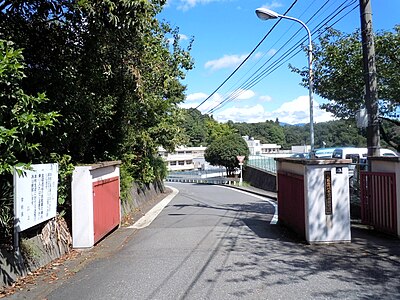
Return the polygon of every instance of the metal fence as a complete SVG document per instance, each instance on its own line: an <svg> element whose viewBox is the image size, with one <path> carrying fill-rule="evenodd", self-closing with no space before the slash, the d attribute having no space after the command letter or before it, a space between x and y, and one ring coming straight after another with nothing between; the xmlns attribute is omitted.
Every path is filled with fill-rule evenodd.
<svg viewBox="0 0 400 300"><path fill-rule="evenodd" d="M247 166L258 168L272 173L276 173L276 162L274 158L273 157L257 156L251 156L248 161L247 164Z"/></svg>

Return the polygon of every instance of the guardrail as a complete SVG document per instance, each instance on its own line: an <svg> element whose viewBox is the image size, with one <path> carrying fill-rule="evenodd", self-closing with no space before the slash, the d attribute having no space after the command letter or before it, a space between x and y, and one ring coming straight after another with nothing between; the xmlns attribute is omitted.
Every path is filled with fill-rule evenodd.
<svg viewBox="0 0 400 300"><path fill-rule="evenodd" d="M164 180L167 182L173 182L188 183L207 184L211 184L226 185L224 184L231 185L238 185L239 183L239 179L237 178L169 178L169 177Z"/></svg>

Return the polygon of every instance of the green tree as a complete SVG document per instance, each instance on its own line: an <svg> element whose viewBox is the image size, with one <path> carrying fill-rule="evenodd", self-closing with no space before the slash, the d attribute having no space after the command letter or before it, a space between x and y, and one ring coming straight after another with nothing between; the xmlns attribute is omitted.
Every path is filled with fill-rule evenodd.
<svg viewBox="0 0 400 300"><path fill-rule="evenodd" d="M203 146L207 145L208 135L209 133L207 129L206 122L211 118L207 115L203 115L198 109L189 108L191 109L183 109L184 118L182 122L182 126L184 130L187 137L187 146L199 146L203 145Z"/></svg>
<svg viewBox="0 0 400 300"><path fill-rule="evenodd" d="M245 156L247 161L249 154L249 150L246 143L240 135L236 134L228 134L230 135L221 136L214 140L207 148L205 152L205 157L206 161L213 165L218 166L225 166L228 176L231 176L235 170L235 169L239 167L239 161L237 160L237 156Z"/></svg>
<svg viewBox="0 0 400 300"><path fill-rule="evenodd" d="M209 145L218 139L225 136L229 136L236 133L237 132L235 129L224 123L220 123L216 121L212 118L211 118L207 120L205 124L208 132L208 136L207 143Z"/></svg>
<svg viewBox="0 0 400 300"><path fill-rule="evenodd" d="M38 161L38 151L40 148L40 140L53 126L58 116L57 112L44 112L39 110L48 99L42 93L35 96L29 96L20 86L21 81L24 77L25 64L23 63L22 49L15 49L13 43L5 40L0 40L0 234L1 238L9 239L12 232L13 222L13 211L12 178L13 171L16 166L25 167L29 167L30 163Z"/></svg>
<svg viewBox="0 0 400 300"><path fill-rule="evenodd" d="M178 125L182 116L177 105L184 100L184 86L180 83L192 66L190 54L191 40L185 50L180 45L179 32L167 23L157 21L156 16L165 4L165 0L144 1L130 0L78 1L32 0L26 1L4 1L0 3L0 31L24 49L28 67L26 71L27 77L23 82L23 89L33 94L44 90L52 101L46 102L46 109L60 111L63 121L56 125L51 135L46 135L42 140L42 154L49 156L52 152L71 155L73 162L89 163L108 159L122 159L124 163L132 164L127 169L136 170L132 176L136 179L147 183L162 173L155 170L159 164L154 158L158 145L170 150L183 141L183 131Z"/></svg>
<svg viewBox="0 0 400 300"><path fill-rule="evenodd" d="M40 108L48 100L44 94L40 93L36 96L31 96L25 93L20 86L20 82L24 77L24 70L25 66L23 62L22 50L18 49L14 49L12 42L0 40L0 175L12 174L15 166L20 165L27 164L35 160L35 156L40 148L40 140L49 129L54 126L55 121L59 115L55 112L41 112Z"/></svg>
<svg viewBox="0 0 400 300"><path fill-rule="evenodd" d="M364 82L362 56L362 48L359 31L351 34L345 34L337 30L329 29L326 34L320 37L319 44L314 45L314 87L315 93L328 100L329 102L320 106L338 117L344 119L354 118L357 111L365 104L364 97ZM397 117L400 100L400 62L398 54L400 51L400 25L397 25L392 32L378 32L375 36L376 59L379 103L379 110L380 116L390 120ZM295 68L290 66L293 71L302 75L303 79L302 84L308 86L308 71ZM386 140L388 144L393 144L393 139L391 140ZM395 143L396 148L400 151L400 145ZM389 137L390 135L383 134L383 138ZM386 128L381 127L382 131Z"/></svg>

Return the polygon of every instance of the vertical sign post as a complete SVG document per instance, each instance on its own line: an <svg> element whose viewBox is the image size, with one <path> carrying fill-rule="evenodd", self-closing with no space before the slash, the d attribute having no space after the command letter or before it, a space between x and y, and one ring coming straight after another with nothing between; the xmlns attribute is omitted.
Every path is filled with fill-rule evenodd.
<svg viewBox="0 0 400 300"><path fill-rule="evenodd" d="M243 181L242 170L243 164L245 157L246 156L237 156L237 158L239 162L240 170L240 174L239 185L241 186Z"/></svg>

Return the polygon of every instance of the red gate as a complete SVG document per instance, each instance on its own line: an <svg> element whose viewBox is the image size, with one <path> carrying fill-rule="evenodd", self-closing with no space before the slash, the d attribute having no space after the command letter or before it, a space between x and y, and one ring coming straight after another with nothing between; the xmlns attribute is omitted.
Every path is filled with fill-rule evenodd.
<svg viewBox="0 0 400 300"><path fill-rule="evenodd" d="M113 178L97 181L93 183L93 211L94 233L94 243L98 242L102 238L114 228L118 226L120 222L119 178L118 176Z"/></svg>
<svg viewBox="0 0 400 300"><path fill-rule="evenodd" d="M372 225L375 229L391 234L397 234L397 216L396 193L396 177L395 173L369 172L360 172L361 204L361 216L363 224Z"/></svg>
<svg viewBox="0 0 400 300"><path fill-rule="evenodd" d="M300 175L295 174L286 172L278 172L278 214L279 220L305 238L305 214L304 191L304 177Z"/></svg>

